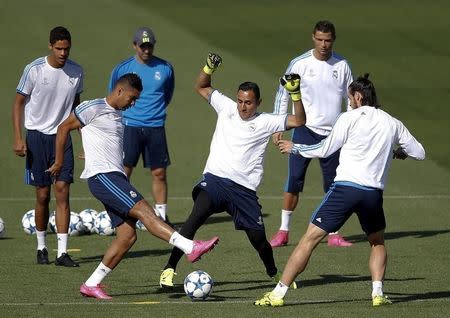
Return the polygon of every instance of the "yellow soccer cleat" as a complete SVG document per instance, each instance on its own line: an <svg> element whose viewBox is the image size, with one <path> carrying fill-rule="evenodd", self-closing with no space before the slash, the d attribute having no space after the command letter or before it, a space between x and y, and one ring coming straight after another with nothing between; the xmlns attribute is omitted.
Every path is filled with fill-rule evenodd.
<svg viewBox="0 0 450 318"><path fill-rule="evenodd" d="M160 276L160 286L163 288L170 288L174 286L173 282L173 278L176 274L172 268L168 268L164 270L163 270Z"/></svg>
<svg viewBox="0 0 450 318"><path fill-rule="evenodd" d="M379 306L388 305L392 304L392 302L387 296L383 295L381 295L373 297L372 302L374 307Z"/></svg>
<svg viewBox="0 0 450 318"><path fill-rule="evenodd" d="M264 306L279 307L284 305L284 301L283 298L278 298L275 296L274 296L273 292L267 292L269 293L265 293L263 297L260 299L255 301L254 304L254 305L259 306Z"/></svg>

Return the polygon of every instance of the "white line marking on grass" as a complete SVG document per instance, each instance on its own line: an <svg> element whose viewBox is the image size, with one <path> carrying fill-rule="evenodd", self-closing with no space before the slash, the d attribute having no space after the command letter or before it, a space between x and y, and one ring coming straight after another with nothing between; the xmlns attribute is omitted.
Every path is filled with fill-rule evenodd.
<svg viewBox="0 0 450 318"><path fill-rule="evenodd" d="M79 306L98 305L105 306L110 305L108 306L150 305L219 305L242 304L253 304L254 300L234 300L216 301L212 300L198 301L150 301L128 302L103 301L89 302L73 302L51 303L38 302L32 303L29 302L25 303L0 303L0 306L18 307L25 306L29 307L32 306ZM324 299L308 300L298 300L286 301L286 305L302 305L314 304L339 303L364 302L371 303L370 299ZM393 301L393 305L411 302L449 302L450 298L446 297L438 298L416 299L408 299L406 296L405 299L399 298L396 300L391 298Z"/></svg>
<svg viewBox="0 0 450 318"><path fill-rule="evenodd" d="M450 195L442 194L417 195L409 195L385 195L383 199L397 199L406 200L429 199L444 199L442 200L450 199ZM35 201L34 197L19 198L15 197L0 197L0 201L20 202L31 201ZM97 201L97 199L93 197L71 197L70 200L73 201ZM269 195L267 196L259 196L259 199L264 200L282 200L282 196L275 196ZM322 199L323 196L313 196L302 196L302 200L313 200ZM192 197L169 197L168 200L180 200L178 201L187 200L192 200ZM151 200L151 198L146 198L147 200Z"/></svg>

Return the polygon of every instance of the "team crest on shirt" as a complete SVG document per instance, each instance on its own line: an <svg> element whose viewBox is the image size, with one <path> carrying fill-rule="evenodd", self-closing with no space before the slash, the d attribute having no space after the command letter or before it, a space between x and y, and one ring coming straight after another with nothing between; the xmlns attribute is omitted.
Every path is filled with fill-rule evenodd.
<svg viewBox="0 0 450 318"><path fill-rule="evenodd" d="M47 77L44 77L43 80L42 85L49 85L50 83Z"/></svg>
<svg viewBox="0 0 450 318"><path fill-rule="evenodd" d="M337 70L333 70L332 77L336 79L338 78L338 74Z"/></svg>
<svg viewBox="0 0 450 318"><path fill-rule="evenodd" d="M131 197L134 198L138 197L137 196L136 192L135 192L131 190L130 192L129 192Z"/></svg>
<svg viewBox="0 0 450 318"><path fill-rule="evenodd" d="M254 123L250 123L248 126L249 130L252 132L254 132L256 129L256 124Z"/></svg>
<svg viewBox="0 0 450 318"><path fill-rule="evenodd" d="M161 73L158 71L156 71L154 75L154 79L159 81L160 79L161 81Z"/></svg>
<svg viewBox="0 0 450 318"><path fill-rule="evenodd" d="M315 75L314 70L313 69L309 69L309 73L308 76L310 77L314 77Z"/></svg>

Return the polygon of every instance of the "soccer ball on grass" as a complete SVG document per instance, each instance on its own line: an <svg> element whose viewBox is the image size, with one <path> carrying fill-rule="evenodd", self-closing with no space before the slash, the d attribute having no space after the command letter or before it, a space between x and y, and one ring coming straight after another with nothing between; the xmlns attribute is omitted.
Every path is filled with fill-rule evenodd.
<svg viewBox="0 0 450 318"><path fill-rule="evenodd" d="M99 213L95 210L91 209L84 209L86 210L82 210L79 214L80 219L81 218L84 228L85 233L95 233L95 219L97 218L98 214Z"/></svg>
<svg viewBox="0 0 450 318"><path fill-rule="evenodd" d="M186 295L190 297L193 300L203 300L207 298L211 294L213 285L213 280L209 274L201 270L197 270L187 275L184 281L184 288Z"/></svg>
<svg viewBox="0 0 450 318"><path fill-rule="evenodd" d="M100 234L98 235L103 235L107 236L115 234L115 230L112 226L111 220L107 212L108 211L103 211L98 214L98 215L94 222L95 233Z"/></svg>
<svg viewBox="0 0 450 318"><path fill-rule="evenodd" d="M26 234L30 235L35 234L36 230L35 217L35 210L33 209L28 211L24 214L24 215L22 219L22 227Z"/></svg>

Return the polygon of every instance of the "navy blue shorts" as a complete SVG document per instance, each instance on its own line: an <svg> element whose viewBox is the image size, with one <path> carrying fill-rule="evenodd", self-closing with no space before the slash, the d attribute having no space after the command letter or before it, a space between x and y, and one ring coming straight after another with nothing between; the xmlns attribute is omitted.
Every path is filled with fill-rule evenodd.
<svg viewBox="0 0 450 318"><path fill-rule="evenodd" d="M336 182L330 188L320 205L313 214L310 222L329 233L335 232L339 230L353 213L357 214L363 231L368 235L385 229L386 225L383 207L383 190L365 187L349 182Z"/></svg>
<svg viewBox="0 0 450 318"><path fill-rule="evenodd" d="M135 204L143 199L142 195L130 184L126 176L119 172L110 172L108 173L100 173L88 179L88 185L91 192L94 196L96 198L102 202L107 212L111 219L113 227L116 227L128 219L137 220L128 216L129 211L133 208Z"/></svg>
<svg viewBox="0 0 450 318"><path fill-rule="evenodd" d="M55 162L55 143L56 135L47 135L35 130L28 130L26 134L26 143L27 147L25 175L25 183L34 186L49 186L55 181L63 181L69 183L73 183L74 160L72 142L69 134L64 150L64 160L63 165L59 174L56 178L52 178L49 172L45 171Z"/></svg>
<svg viewBox="0 0 450 318"><path fill-rule="evenodd" d="M123 162L126 167L135 167L142 153L143 163L143 167L152 169L161 168L165 168L171 164L170 160L165 131L165 127L139 127L125 126L124 133L124 140L123 144L124 158Z"/></svg>
<svg viewBox="0 0 450 318"><path fill-rule="evenodd" d="M194 188L192 194L194 201L200 190L200 189L206 191L209 195L213 203L214 207L213 206L214 213L227 212L233 217L235 228L238 230L252 229L257 230L265 230L262 214L261 205L259 204L256 192L236 183L229 179L218 177L210 173L206 173L203 178Z"/></svg>
<svg viewBox="0 0 450 318"><path fill-rule="evenodd" d="M285 185L284 191L291 193L298 193L303 191L306 174L311 158L306 158L300 155L289 154L288 175ZM339 164L339 155L340 151L338 151L326 158L319 158L319 162L321 167L323 179L323 186L324 192L327 192L333 181L336 175L336 169ZM314 132L305 126L294 128L292 136L292 141L297 144L299 143L309 145L320 143L320 141L326 138L326 136L320 135Z"/></svg>

